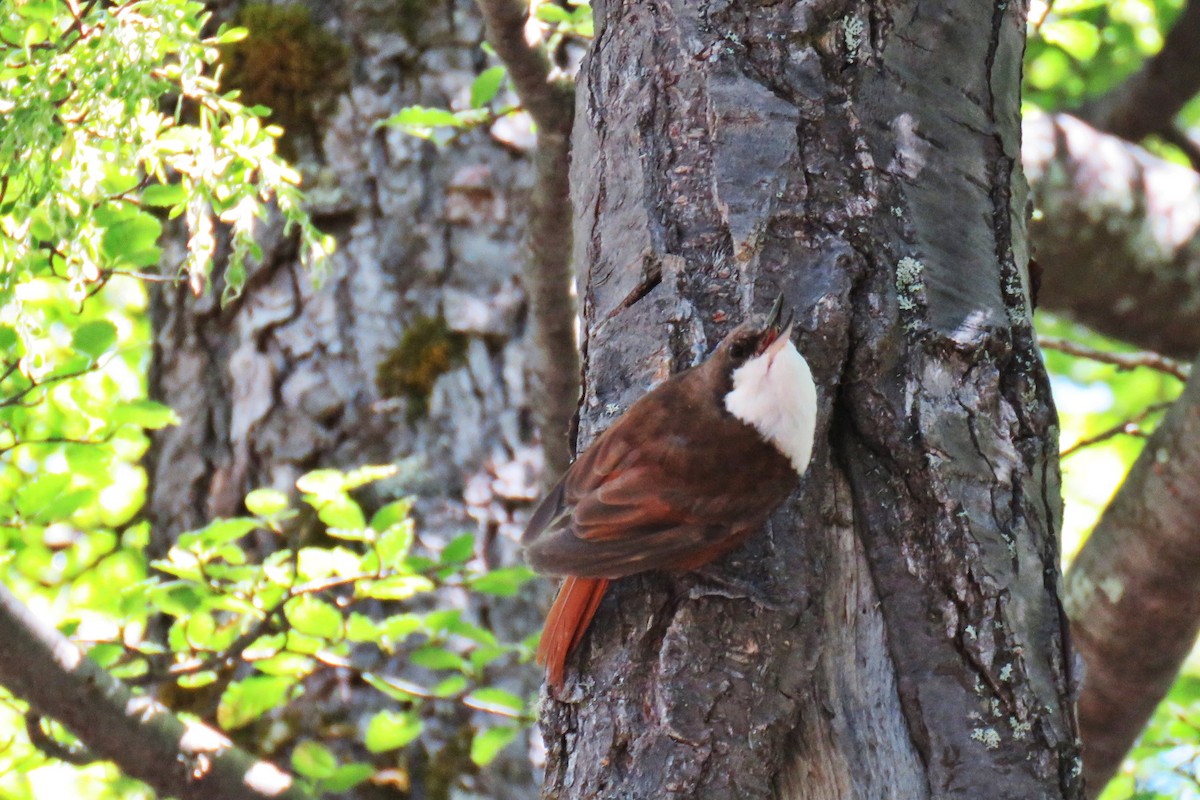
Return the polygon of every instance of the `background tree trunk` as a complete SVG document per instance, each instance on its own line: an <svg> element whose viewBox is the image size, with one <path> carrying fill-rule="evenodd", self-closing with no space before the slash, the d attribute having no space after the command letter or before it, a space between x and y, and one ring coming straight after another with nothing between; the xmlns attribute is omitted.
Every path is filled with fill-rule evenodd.
<svg viewBox="0 0 1200 800"><path fill-rule="evenodd" d="M1019 88L1026 4L786 1L756 8L688 0L598 2L595 45L580 74L572 178L586 338L580 448L654 382L699 359L731 326L782 288L800 323L799 345L813 365L822 392L816 456L799 490L765 530L705 576L644 576L616 583L570 671L564 701L546 703L547 795L568 798L1081 798L1071 665L1058 593L1059 484L1054 409L1029 318L1024 182L1019 169Z"/></svg>
<svg viewBox="0 0 1200 800"><path fill-rule="evenodd" d="M319 289L297 260L293 242L274 231L261 266L251 272L242 298L223 310L209 296L195 301L185 287L161 291L154 302L156 347L150 393L176 410L182 424L158 433L148 464L150 491L147 506L161 552L176 535L218 516L242 513L245 492L265 485L292 492L295 478L312 468L397 463L403 467L396 480L376 486L377 502L415 493L417 529L422 544L435 546L467 530L478 530L476 555L491 565L516 562L517 513L538 493L543 459L531 425L526 385L525 302L519 281L531 166L526 156L479 130L444 148L375 124L409 104L448 107L486 64L482 23L472 1L389 3L364 1L314 6L315 19L347 45L349 89L332 103L332 114L318 120L314 196L318 224L338 238L339 248ZM407 764L415 796L445 798L453 787L491 798L528 798L534 779L528 749L517 744L479 775L467 758L462 731L472 719L461 707L426 727L425 760ZM541 615L530 597L470 609L503 639L518 640L537 630ZM378 710L385 699L373 691L308 693L327 705L320 713L348 719ZM529 665L511 665L492 682L524 696L540 678ZM444 365L421 342L443 347L451 354Z"/></svg>

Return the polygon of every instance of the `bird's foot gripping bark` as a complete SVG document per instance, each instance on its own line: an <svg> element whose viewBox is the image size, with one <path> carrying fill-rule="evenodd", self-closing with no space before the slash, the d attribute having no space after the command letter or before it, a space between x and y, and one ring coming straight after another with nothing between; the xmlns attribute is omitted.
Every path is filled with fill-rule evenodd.
<svg viewBox="0 0 1200 800"><path fill-rule="evenodd" d="M781 591L784 587L731 575L723 568L706 566L689 573L694 580L687 588L687 594L690 599L718 596L734 599L747 599L761 607L773 611L797 611L806 603L807 598Z"/></svg>

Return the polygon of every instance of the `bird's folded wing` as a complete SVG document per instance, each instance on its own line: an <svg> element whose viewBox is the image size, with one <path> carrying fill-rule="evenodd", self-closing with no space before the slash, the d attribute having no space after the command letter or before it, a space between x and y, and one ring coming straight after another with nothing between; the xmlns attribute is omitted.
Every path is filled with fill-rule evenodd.
<svg viewBox="0 0 1200 800"><path fill-rule="evenodd" d="M700 555L721 545L730 536L730 527L725 521L708 519L696 514L689 501L682 497L668 497L656 492L656 482L650 470L635 468L609 474L609 479L578 499L574 506L564 506L557 518L559 524L541 531L533 540L526 543L526 558L535 570L549 574L604 578L615 578L652 569L680 569Z"/></svg>

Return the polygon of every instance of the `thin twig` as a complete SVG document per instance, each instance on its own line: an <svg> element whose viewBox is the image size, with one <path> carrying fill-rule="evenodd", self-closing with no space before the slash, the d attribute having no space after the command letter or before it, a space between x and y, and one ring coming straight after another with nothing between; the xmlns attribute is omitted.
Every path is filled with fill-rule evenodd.
<svg viewBox="0 0 1200 800"><path fill-rule="evenodd" d="M506 66L518 98L537 126L537 149L534 157L535 177L529 217L529 245L532 255L522 275L529 304L533 345L532 380L542 400L535 409L535 420L546 461L546 476L554 480L569 464L568 438L579 395L579 357L575 341L575 305L571 293L573 278L571 267L572 233L571 206L568 180L571 130L574 118L574 84L555 74L548 49L543 43L532 44L524 37L531 6L521 0L476 0L486 25L488 40Z"/></svg>
<svg viewBox="0 0 1200 800"><path fill-rule="evenodd" d="M1172 405L1174 401L1163 401L1149 406L1135 416L1096 434L1079 440L1060 452L1060 461L1085 448L1102 442L1120 435L1143 437L1147 434L1139 427L1141 423L1151 416L1164 411Z"/></svg>
<svg viewBox="0 0 1200 800"><path fill-rule="evenodd" d="M110 442L116 431L111 431L100 439L77 439L69 437L47 437L39 439L23 439L4 446L0 446L0 454L6 453L19 447L33 445L70 444L85 445L98 445Z"/></svg>
<svg viewBox="0 0 1200 800"><path fill-rule="evenodd" d="M153 283L183 283L186 279L182 276L172 276L134 271L112 269L107 271L109 275L134 278L140 280Z"/></svg>
<svg viewBox="0 0 1200 800"><path fill-rule="evenodd" d="M1044 349L1051 349L1074 356L1112 365L1121 370L1128 370L1144 367L1168 374L1182 381L1187 381L1191 372L1191 366L1183 362L1152 351L1141 351L1122 353L1101 350L1089 347L1070 340L1055 337L1039 336L1039 344Z"/></svg>
<svg viewBox="0 0 1200 800"><path fill-rule="evenodd" d="M24 716L26 732L30 743L38 750L48 757L78 766L84 766L95 762L101 759L85 746L78 744L72 746L62 743L49 734L42 725L45 717L33 711L28 711Z"/></svg>

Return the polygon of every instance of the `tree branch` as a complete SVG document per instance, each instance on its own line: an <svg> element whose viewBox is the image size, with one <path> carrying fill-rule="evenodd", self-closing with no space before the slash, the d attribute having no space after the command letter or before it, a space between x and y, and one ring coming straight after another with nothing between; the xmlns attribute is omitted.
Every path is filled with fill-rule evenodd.
<svg viewBox="0 0 1200 800"><path fill-rule="evenodd" d="M1117 352L1095 349L1071 340L1054 337L1040 336L1039 345L1045 349L1052 349L1074 356L1112 365L1123 371L1143 367L1168 374L1182 381L1189 380L1192 366L1151 351L1133 352Z"/></svg>
<svg viewBox="0 0 1200 800"><path fill-rule="evenodd" d="M1190 361L1200 348L1200 175L1184 167L1166 162L1119 138L1104 134L1071 117L1033 112L1024 117L1022 156L1036 210L1029 231L1042 271L1041 306L1066 313L1098 331L1149 350Z"/></svg>
<svg viewBox="0 0 1200 800"><path fill-rule="evenodd" d="M1103 96L1084 105L1074 114L1097 128L1133 142L1139 141L1150 134L1165 134L1173 128L1174 118L1184 105L1200 92L1200 60L1196 56L1195 43L1200 40L1200 1L1190 0L1167 36L1159 53L1147 60L1137 72Z"/></svg>
<svg viewBox="0 0 1200 800"><path fill-rule="evenodd" d="M233 746L224 735L199 723L186 723L149 698L134 695L126 686L85 656L59 633L43 623L1 584L0 589L0 683L40 715L53 717L72 731L90 751L117 764L125 773L152 786L159 794L189 800L309 800L312 796L278 768Z"/></svg>
<svg viewBox="0 0 1200 800"><path fill-rule="evenodd" d="M575 310L572 298L571 246L572 215L568 187L570 137L574 113L574 85L564 78L555 78L548 53L544 47L531 44L524 38L529 6L517 0L476 0L485 21L488 40L507 67L519 99L537 125L536 175L529 216L529 241L532 257L524 272L524 284L529 299L534 358L534 390L541 398L532 403L546 458L546 476L554 481L569 463L568 432L577 407L580 368L575 336Z"/></svg>
<svg viewBox="0 0 1200 800"><path fill-rule="evenodd" d="M1163 699L1200 631L1200 586L1194 577L1200 572L1200 380L1193 379L1149 440L1121 488L1066 574L1064 599L1074 641L1087 666L1079 706L1080 727L1084 743L1084 774L1092 795L1097 794L1113 774L1159 702Z"/></svg>

